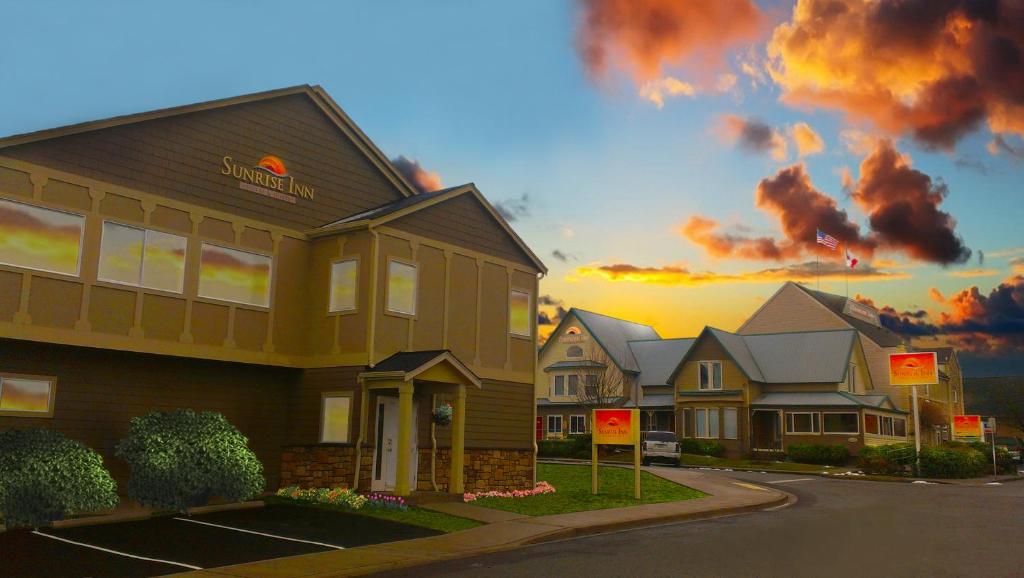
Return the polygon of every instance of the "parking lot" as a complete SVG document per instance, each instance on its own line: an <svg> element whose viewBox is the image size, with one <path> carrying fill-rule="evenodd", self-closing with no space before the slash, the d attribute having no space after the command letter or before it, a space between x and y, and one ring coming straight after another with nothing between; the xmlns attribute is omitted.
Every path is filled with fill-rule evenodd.
<svg viewBox="0 0 1024 578"><path fill-rule="evenodd" d="M440 533L429 529L353 514L284 505L269 505L262 508L221 512L188 517L176 515L161 516L138 521L60 529L46 528L38 531L16 530L0 533L0 575L6 578L48 576L91 577L154 576L193 570L435 535Z"/></svg>

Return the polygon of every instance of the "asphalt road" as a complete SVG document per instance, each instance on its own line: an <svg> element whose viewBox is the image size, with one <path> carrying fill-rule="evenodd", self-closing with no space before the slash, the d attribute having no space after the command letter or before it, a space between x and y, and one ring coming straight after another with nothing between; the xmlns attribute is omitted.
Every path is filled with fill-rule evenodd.
<svg viewBox="0 0 1024 578"><path fill-rule="evenodd" d="M1024 577L1024 482L975 487L839 480L788 474L721 473L737 479L774 485L799 497L799 503L781 510L627 531L544 544L501 553L387 573L380 576L566 577L633 576L848 577L941 577L945 576Z"/></svg>

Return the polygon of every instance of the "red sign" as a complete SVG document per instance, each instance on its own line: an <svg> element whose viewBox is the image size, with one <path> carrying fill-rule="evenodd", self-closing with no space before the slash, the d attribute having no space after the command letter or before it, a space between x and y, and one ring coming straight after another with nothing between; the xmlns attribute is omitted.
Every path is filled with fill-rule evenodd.
<svg viewBox="0 0 1024 578"><path fill-rule="evenodd" d="M981 417L977 415L953 415L953 439L960 441L971 441L978 440L983 438L983 433Z"/></svg>
<svg viewBox="0 0 1024 578"><path fill-rule="evenodd" d="M634 428L638 425L633 422L634 411L627 409L594 409L593 444L634 445Z"/></svg>
<svg viewBox="0 0 1024 578"><path fill-rule="evenodd" d="M536 419L535 429L536 431L536 440L543 440L543 418L539 416Z"/></svg>

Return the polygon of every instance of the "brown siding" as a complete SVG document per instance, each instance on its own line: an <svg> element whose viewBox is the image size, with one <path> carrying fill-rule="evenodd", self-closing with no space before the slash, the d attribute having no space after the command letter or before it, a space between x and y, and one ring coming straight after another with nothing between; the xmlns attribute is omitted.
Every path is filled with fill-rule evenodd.
<svg viewBox="0 0 1024 578"><path fill-rule="evenodd" d="M430 238L495 256L531 267L535 266L494 218L471 193L465 193L452 199L413 213L389 223L392 227L425 237Z"/></svg>
<svg viewBox="0 0 1024 578"><path fill-rule="evenodd" d="M360 402L360 394L356 376L365 368L359 367L330 367L328 368L308 369L302 372L300 381L290 397L288 404L288 431L287 444L292 445L303 445L318 444L320 440L320 424L321 398L323 392L354 391L352 407L350 439L353 444L358 436Z"/></svg>
<svg viewBox="0 0 1024 578"><path fill-rule="evenodd" d="M154 411L181 408L220 412L249 439L249 444L263 464L270 488L276 487L281 447L284 441L285 413L280 409L285 405L288 391L298 379L298 371L268 367L8 340L0 340L0 349L3 353L0 371L57 377L55 410L53 419L0 417L0 429L41 427L54 429L100 452L123 492L128 475L127 466L113 455L116 444L126 435L129 419Z"/></svg>
<svg viewBox="0 0 1024 578"><path fill-rule="evenodd" d="M373 164L307 96L298 94L103 129L2 149L5 156L219 210L293 228L309 228L401 198L401 194ZM250 166L269 153L282 158L290 174L300 182L315 187L315 199L299 199L295 205L241 190L235 178L220 173L222 159L226 154L242 165ZM24 189L23 177L4 172L0 185Z"/></svg>
<svg viewBox="0 0 1024 578"><path fill-rule="evenodd" d="M532 448L533 432L532 385L527 383L502 382L485 380L481 389L467 388L467 416L465 444L467 448L506 448L525 449Z"/></svg>

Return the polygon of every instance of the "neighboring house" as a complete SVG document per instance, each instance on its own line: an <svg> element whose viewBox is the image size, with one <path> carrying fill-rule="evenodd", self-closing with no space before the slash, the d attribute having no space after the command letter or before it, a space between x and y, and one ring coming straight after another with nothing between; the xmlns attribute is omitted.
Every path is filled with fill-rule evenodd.
<svg viewBox="0 0 1024 578"><path fill-rule="evenodd" d="M914 350L897 334L882 325L878 312L875 308L850 298L809 289L796 283L787 282L750 317L742 324L737 333L747 335L792 331L809 331L839 329L852 329L856 330L877 395L887 395L898 408L909 412L912 408L910 387L889 385L888 354ZM939 386L919 386L918 391L922 412L923 442L932 443L948 437L952 416L962 411L963 399L960 369L954 352L949 348L921 349L938 353L941 373Z"/></svg>
<svg viewBox="0 0 1024 578"><path fill-rule="evenodd" d="M621 407L639 396L643 407L643 391L638 392L641 367L631 346L632 342L661 339L652 327L572 307L564 316L539 352L535 383L537 410L536 430L538 439L555 439L590 431L590 411L596 407ZM657 409L672 412L672 401L662 396L654 397L664 404ZM642 428L648 428L646 421L642 421Z"/></svg>
<svg viewBox="0 0 1024 578"><path fill-rule="evenodd" d="M725 446L727 455L735 457L762 452L783 452L793 443L809 444L846 445L855 455L862 446L904 442L907 435L907 415L886 396L875 393L867 359L856 331L851 329L747 335L742 335L707 327L689 348L670 377L676 393L679 430L682 437L713 440Z"/></svg>
<svg viewBox="0 0 1024 578"><path fill-rule="evenodd" d="M420 195L321 88L296 87L48 130L0 139L0 429L38 427L56 429L99 450L122 486L128 470L113 454L131 419L154 410L188 408L221 412L246 435L265 468L269 485L345 486L407 494L412 490L514 489L532 486L537 283L544 266L472 184ZM446 401L455 407L451 426L432 426L431 409Z"/></svg>

